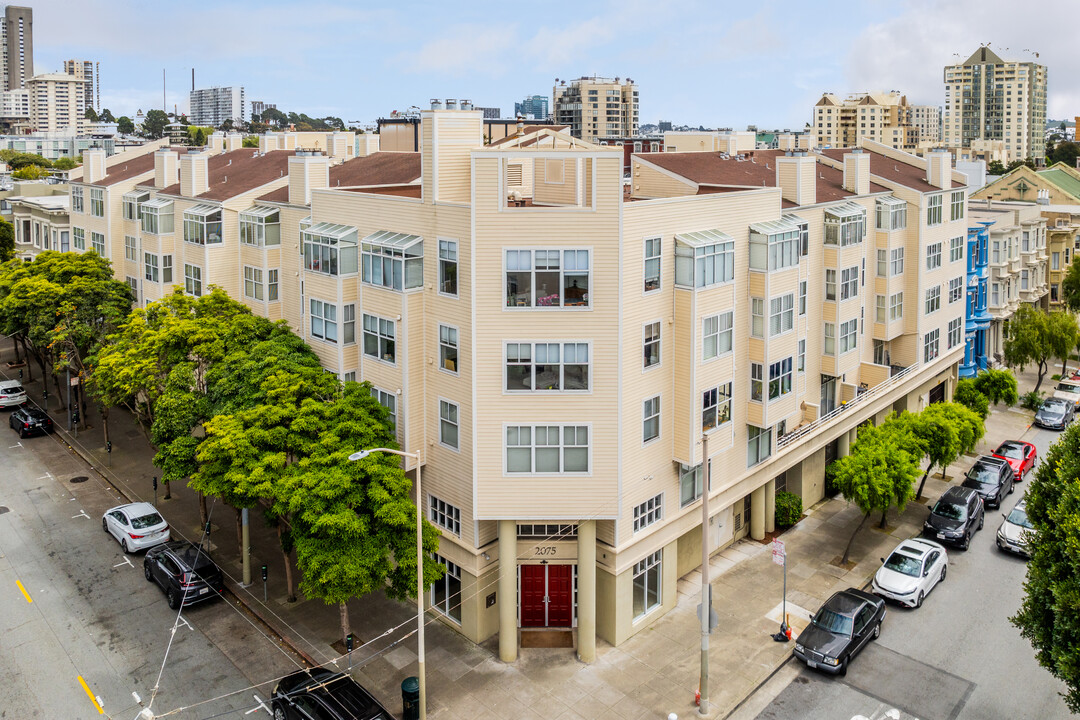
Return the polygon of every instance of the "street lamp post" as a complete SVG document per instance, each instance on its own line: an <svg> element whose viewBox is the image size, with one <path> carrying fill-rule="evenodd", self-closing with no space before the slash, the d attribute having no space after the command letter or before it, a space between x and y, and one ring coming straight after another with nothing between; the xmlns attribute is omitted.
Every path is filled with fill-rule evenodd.
<svg viewBox="0 0 1080 720"><path fill-rule="evenodd" d="M419 716L420 720L426 720L426 691L424 619L423 576L422 512L421 505L422 501L421 486L421 459L419 453L411 453L399 450L387 448L373 448L354 453L349 456L349 461L357 461L365 458L372 453L383 452L416 459L416 521L417 543L417 605Z"/></svg>

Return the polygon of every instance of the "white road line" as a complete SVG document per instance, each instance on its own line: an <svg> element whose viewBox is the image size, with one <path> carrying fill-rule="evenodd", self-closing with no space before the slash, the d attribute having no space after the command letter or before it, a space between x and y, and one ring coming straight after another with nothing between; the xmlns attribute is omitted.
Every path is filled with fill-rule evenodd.
<svg viewBox="0 0 1080 720"><path fill-rule="evenodd" d="M126 564L131 567L134 567L129 558L125 557L124 556L123 562L117 564L113 566L114 568L119 567L125 564Z"/></svg>
<svg viewBox="0 0 1080 720"><path fill-rule="evenodd" d="M9 449L19 448L22 447L21 441L15 445L11 446L9 446Z"/></svg>
<svg viewBox="0 0 1080 720"><path fill-rule="evenodd" d="M256 712L261 709L266 711L268 715L273 715L271 709L266 706L264 701L256 694L253 697L257 703L257 706L245 712L245 715L249 715Z"/></svg>
<svg viewBox="0 0 1080 720"><path fill-rule="evenodd" d="M178 619L180 623L181 623L186 626L189 630L193 630L193 628L186 620L186 619L181 616Z"/></svg>
<svg viewBox="0 0 1080 720"><path fill-rule="evenodd" d="M85 512L85 510L83 510L78 514L72 517L72 519L83 517L90 519L90 515L89 517Z"/></svg>
<svg viewBox="0 0 1080 720"><path fill-rule="evenodd" d="M46 474L45 475L35 479L39 480L46 479L51 479L52 477L50 473L46 472Z"/></svg>

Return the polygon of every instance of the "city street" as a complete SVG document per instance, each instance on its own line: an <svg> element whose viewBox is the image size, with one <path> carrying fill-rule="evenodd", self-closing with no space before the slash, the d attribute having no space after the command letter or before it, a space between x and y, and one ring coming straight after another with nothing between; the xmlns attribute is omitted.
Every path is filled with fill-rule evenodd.
<svg viewBox="0 0 1080 720"><path fill-rule="evenodd" d="M7 427L7 411L0 414L0 477L0 664L7 680L0 687L0 705L6 718L88 718L101 716L130 720L141 710L132 694L136 692L147 706L160 673L160 689L152 703L157 716L186 706L174 717L209 718L231 710L248 710L257 706L254 696L269 698L270 684L252 687L296 670L298 661L284 651L226 597L184 609L180 617L168 608L161 589L143 578L142 554L125 556L114 539L102 533L101 515L108 507L125 502L55 436L21 439ZM174 623L175 635L165 661Z"/></svg>
<svg viewBox="0 0 1080 720"><path fill-rule="evenodd" d="M968 551L949 549L949 569L946 582L936 587L920 609L910 610L890 603L880 638L870 644L854 660L846 677L831 677L808 669L796 660L789 661L730 717L734 720L778 720L794 718L837 720L861 716L874 720L885 718L890 710L899 710L901 720L976 720L1066 717L1069 713L1057 693L1065 688L1035 662L1030 644L1008 620L1022 603L1026 561L998 550L994 537L1002 518L1022 496L1028 484L1025 479L999 509L987 510L985 527L976 534ZM1040 461L1060 433L1031 427L1021 439L1036 444ZM1009 438L988 438L992 445Z"/></svg>

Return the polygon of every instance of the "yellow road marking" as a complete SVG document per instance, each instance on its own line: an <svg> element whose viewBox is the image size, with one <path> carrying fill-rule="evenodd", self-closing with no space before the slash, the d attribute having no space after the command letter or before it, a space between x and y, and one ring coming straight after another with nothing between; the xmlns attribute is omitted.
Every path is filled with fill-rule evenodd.
<svg viewBox="0 0 1080 720"><path fill-rule="evenodd" d="M33 601L31 597L25 588L19 580L16 580L16 583L24 596L28 603L32 603Z"/></svg>
<svg viewBox="0 0 1080 720"><path fill-rule="evenodd" d="M84 690L93 704L97 710L99 714L104 714L104 711L98 703L84 679L80 676L77 677Z"/></svg>

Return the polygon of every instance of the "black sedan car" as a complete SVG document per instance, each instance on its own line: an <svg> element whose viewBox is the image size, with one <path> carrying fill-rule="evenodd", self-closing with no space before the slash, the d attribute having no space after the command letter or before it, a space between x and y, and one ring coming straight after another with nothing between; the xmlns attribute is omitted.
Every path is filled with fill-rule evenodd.
<svg viewBox="0 0 1080 720"><path fill-rule="evenodd" d="M20 437L25 438L36 433L46 434L53 431L54 427L52 419L43 411L36 407L30 406L23 406L13 411L9 417L9 426L19 433Z"/></svg>
<svg viewBox="0 0 1080 720"><path fill-rule="evenodd" d="M850 661L869 641L878 637L886 612L884 599L855 588L849 588L834 594L812 617L810 625L798 636L794 651L795 656L811 667L833 674L845 675Z"/></svg>
<svg viewBox="0 0 1080 720"><path fill-rule="evenodd" d="M173 541L153 547L147 551L144 560L144 575L148 581L156 582L165 592L169 607L175 609L218 596L223 590L223 575L207 552L198 546L186 541Z"/></svg>
<svg viewBox="0 0 1080 720"><path fill-rule="evenodd" d="M965 550L969 547L970 541L975 532L983 527L985 519L985 505L979 493L969 487L950 487L933 506L930 515L924 524L923 533L940 541L956 545Z"/></svg>
<svg viewBox="0 0 1080 720"><path fill-rule="evenodd" d="M344 672L332 672L324 668L315 668L293 674L280 680L272 692L271 699L274 720L393 720L393 716L366 690Z"/></svg>
<svg viewBox="0 0 1080 720"><path fill-rule="evenodd" d="M1056 398L1046 398L1036 414L1033 423L1043 428L1064 430L1074 418L1075 408L1073 404L1064 400Z"/></svg>
<svg viewBox="0 0 1080 720"><path fill-rule="evenodd" d="M1000 507L1004 497L1014 491L1015 474L1009 462L1000 458L989 456L981 456L967 473L961 487L973 489L982 497L985 504L991 507Z"/></svg>

